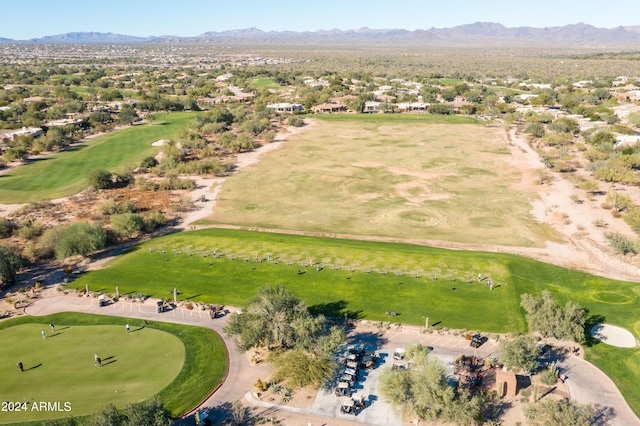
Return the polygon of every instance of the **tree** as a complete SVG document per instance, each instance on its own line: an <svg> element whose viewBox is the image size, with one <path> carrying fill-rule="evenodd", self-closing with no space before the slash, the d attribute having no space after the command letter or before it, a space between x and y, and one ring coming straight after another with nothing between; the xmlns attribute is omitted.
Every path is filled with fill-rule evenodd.
<svg viewBox="0 0 640 426"><path fill-rule="evenodd" d="M596 412L591 406L582 404L572 401L566 401L551 399L545 401L529 404L524 409L526 418L530 421L529 425L536 426L544 426L548 425L561 426L589 426L595 424L596 416Z"/></svg>
<svg viewBox="0 0 640 426"><path fill-rule="evenodd" d="M538 331L545 337L554 337L560 339L567 339L577 341L582 341L584 337L585 312L581 307L572 301L568 301L564 308L560 307L548 290L544 290L540 298L527 294L521 295L521 305L527 312L526 318L531 331Z"/></svg>
<svg viewBox="0 0 640 426"><path fill-rule="evenodd" d="M243 404L238 400L237 400L232 403L232 415L233 421L235 426L243 425L246 419L247 411Z"/></svg>
<svg viewBox="0 0 640 426"><path fill-rule="evenodd" d="M99 111L92 113L89 117L89 123L94 127L107 124L111 121L111 117L109 113L104 111Z"/></svg>
<svg viewBox="0 0 640 426"><path fill-rule="evenodd" d="M453 105L447 104L433 103L435 104L431 104L428 108L428 112L429 114L440 115L450 115L454 114L454 109Z"/></svg>
<svg viewBox="0 0 640 426"><path fill-rule="evenodd" d="M536 369L538 365L536 360L539 352L535 338L532 336L520 335L510 340L502 340L500 343L500 360L508 368L517 370L522 370L526 372L530 372Z"/></svg>
<svg viewBox="0 0 640 426"><path fill-rule="evenodd" d="M227 335L239 335L238 349L243 352L254 346L264 345L268 347L281 348L292 348L296 341L295 329L293 324L302 317L310 315L305 305L280 285L273 287L264 287L258 291L258 295L249 301L245 310L240 314L235 313L230 316L229 324L224 328Z"/></svg>
<svg viewBox="0 0 640 426"><path fill-rule="evenodd" d="M125 418L117 409L114 404L110 404L106 406L106 407L89 418L87 422L87 426L107 426L120 425L124 422Z"/></svg>
<svg viewBox="0 0 640 426"><path fill-rule="evenodd" d="M154 399L144 402L131 404L124 409L122 413L126 420L122 422L122 426L137 426L141 425L150 426L168 426L173 423L171 420L168 412L157 398L152 398Z"/></svg>
<svg viewBox="0 0 640 426"><path fill-rule="evenodd" d="M418 344L407 349L407 358L412 362L411 369L385 369L380 376L380 392L388 400L395 404L404 406L405 410L424 420L441 420L465 426L486 420L490 415L495 402L490 398L480 395L470 395L466 393L458 393L447 381L447 373L444 366L439 360L428 357L428 348Z"/></svg>
<svg viewBox="0 0 640 426"><path fill-rule="evenodd" d="M6 246L0 245L0 284L14 283L16 280L17 272L27 264L26 259L20 255L18 251L10 247Z"/></svg>
<svg viewBox="0 0 640 426"><path fill-rule="evenodd" d="M83 419L82 425L87 426L170 426L172 423L169 413L158 399L154 398L152 400L131 404L124 408L121 412L112 404L110 404L100 411L89 417ZM43 426L74 426L80 424L72 417L66 419L46 421Z"/></svg>
<svg viewBox="0 0 640 426"><path fill-rule="evenodd" d="M365 100L360 97L356 97L356 98L349 99L346 104L349 109L357 113L361 113L364 111L365 105Z"/></svg>
<svg viewBox="0 0 640 426"><path fill-rule="evenodd" d="M106 170L102 169L92 171L88 177L88 180L90 184L94 189L98 190L103 189L107 189L111 187L113 183L112 180L112 173Z"/></svg>
<svg viewBox="0 0 640 426"><path fill-rule="evenodd" d="M238 349L243 352L252 347L262 345L275 349L268 357L274 363L275 371L272 378L275 382L284 381L300 387L312 384L317 386L334 375L336 367L331 356L346 337L344 331L336 327L327 328L324 316L312 317L306 306L279 285L274 287L265 287L259 290L257 295L249 301L245 312L232 314L228 324L224 330L226 334L239 336L237 343Z"/></svg>
<svg viewBox="0 0 640 426"><path fill-rule="evenodd" d="M133 123L138 120L138 116L135 110L132 106L128 104L124 104L119 114L119 120L121 124L127 125Z"/></svg>

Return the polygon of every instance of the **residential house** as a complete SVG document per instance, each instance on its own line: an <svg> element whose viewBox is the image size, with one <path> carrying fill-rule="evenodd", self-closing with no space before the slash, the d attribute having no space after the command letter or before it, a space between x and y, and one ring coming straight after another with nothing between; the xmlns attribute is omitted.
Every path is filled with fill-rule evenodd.
<svg viewBox="0 0 640 426"><path fill-rule="evenodd" d="M304 109L303 104L287 103L276 103L274 104L268 104L267 107L274 110L278 113L292 113L296 111L303 111Z"/></svg>
<svg viewBox="0 0 640 426"><path fill-rule="evenodd" d="M375 113L379 112L379 107L381 103L382 102L372 101L365 102L363 113Z"/></svg>
<svg viewBox="0 0 640 426"><path fill-rule="evenodd" d="M346 104L338 103L325 103L312 107L312 111L315 113L334 113L343 112L347 110Z"/></svg>

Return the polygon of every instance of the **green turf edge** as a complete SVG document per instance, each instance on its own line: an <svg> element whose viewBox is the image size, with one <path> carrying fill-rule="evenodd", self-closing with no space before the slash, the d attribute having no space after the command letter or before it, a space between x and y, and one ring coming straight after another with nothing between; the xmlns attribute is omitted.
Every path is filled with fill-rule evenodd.
<svg viewBox="0 0 640 426"><path fill-rule="evenodd" d="M328 121L349 121L353 120L375 122L415 122L417 121L431 123L460 124L481 124L481 121L471 116L455 115L417 114L404 113L400 114L310 114L306 117Z"/></svg>
<svg viewBox="0 0 640 426"><path fill-rule="evenodd" d="M394 250L404 256L412 256L417 252L440 264L439 259L478 256L482 263L487 262L505 268L504 275L509 277L511 294L510 311L522 325L508 330L493 329L497 332L525 332L524 311L519 307L520 295L526 293L538 295L545 289L550 290L561 305L572 299L588 310L588 317L595 316L606 322L621 325L638 335L640 327L640 284L603 278L513 255L440 249L413 245L314 237L212 228L188 233L175 234L154 239L133 249L131 255L150 247L166 247L169 254L173 249L194 250L219 248L217 238L236 238L240 241L246 241L253 251L254 244L262 244L262 252L276 242L292 243L301 249L307 246L333 247L345 246L347 254L363 248L369 252ZM586 348L586 358L612 379L636 415L640 415L640 366L632 364L640 354L640 349L615 348L599 343L592 342ZM77 281L69 284L70 287L84 288L85 283L91 283L93 274L105 273L110 276L129 258L125 255L117 258L105 269L84 275ZM242 306L242 300L224 300L220 295L189 293L184 296L194 296L189 300ZM477 323L469 322L457 324L463 317L451 322L446 318L441 318L447 327L477 329L487 332L492 330L479 327ZM297 291L293 293L311 305L318 302L318 293L309 288L309 293ZM198 271L189 274L185 266L199 256L187 257L184 251L180 263L182 276L191 279ZM423 324L419 311L412 315L403 312L402 323ZM616 293L625 299L613 302L602 300L602 296ZM336 294L333 300L351 301L344 299L345 294ZM375 298L367 297L367 305L376 304ZM460 306L461 312L469 313L469 306ZM131 278L136 273L128 268L126 276ZM247 269L256 266L254 262L248 262ZM279 282L275 281L267 283L254 283L258 286ZM148 270L150 265L141 265ZM131 288L137 289L139 282ZM182 287L186 294L189 289ZM120 282L111 279L107 282ZM489 317L491 312L484 311ZM490 273L494 271L482 269ZM367 319L375 319L365 315Z"/></svg>
<svg viewBox="0 0 640 426"><path fill-rule="evenodd" d="M170 413L172 418L177 418L193 409L221 385L228 371L228 357L226 348L219 334L209 328L153 321L146 326L175 335L182 341L185 347L185 358L183 368L171 384L156 395ZM90 314L70 313L60 313L51 315L34 317L30 316L24 316L0 322L0 330L17 325L32 323L51 323L63 325L124 325L131 322L131 318ZM42 421L35 422L13 423L11 425L40 425Z"/></svg>

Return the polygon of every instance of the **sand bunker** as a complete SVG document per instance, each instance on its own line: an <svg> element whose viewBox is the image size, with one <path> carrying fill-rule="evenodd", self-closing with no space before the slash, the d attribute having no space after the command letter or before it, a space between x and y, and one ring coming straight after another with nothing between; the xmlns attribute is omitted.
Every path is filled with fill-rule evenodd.
<svg viewBox="0 0 640 426"><path fill-rule="evenodd" d="M637 346L636 340L633 334L629 331L621 327L607 324L601 324L594 326L591 330L591 336L606 344L613 346L625 348L633 348Z"/></svg>

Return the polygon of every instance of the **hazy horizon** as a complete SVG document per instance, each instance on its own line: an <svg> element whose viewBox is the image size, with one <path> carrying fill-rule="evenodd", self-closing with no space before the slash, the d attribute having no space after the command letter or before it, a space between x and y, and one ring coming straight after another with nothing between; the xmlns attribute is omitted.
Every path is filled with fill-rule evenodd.
<svg viewBox="0 0 640 426"><path fill-rule="evenodd" d="M113 0L107 3L64 0L53 2L46 0L25 0L21 2L8 2L2 5L3 24L0 30L0 37L21 40L78 32L112 33L140 37L171 35L181 37L193 37L204 33L257 28L263 31L292 31L296 32L340 29L344 31L364 28L381 29L427 30L433 28L448 28L480 22L499 23L509 28L520 27L546 28L583 23L600 28L640 25L640 21L635 13L638 4L632 0L610 0L605 8L597 0L563 1L542 0L530 5L507 5L497 0L463 0L445 4L416 0L398 0L391 5L380 0L352 0L348 2L328 0L321 4L307 4L291 0L272 1L242 0L231 2L192 0L173 1L169 0Z"/></svg>

